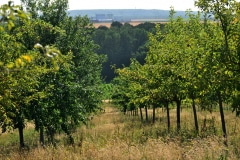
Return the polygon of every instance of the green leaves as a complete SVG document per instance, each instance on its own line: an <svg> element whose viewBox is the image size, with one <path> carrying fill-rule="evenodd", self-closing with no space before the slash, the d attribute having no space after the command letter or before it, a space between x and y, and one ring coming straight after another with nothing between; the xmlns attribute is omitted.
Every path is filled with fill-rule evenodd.
<svg viewBox="0 0 240 160"><path fill-rule="evenodd" d="M104 56L98 56L95 52L97 47L93 42L90 35L93 30L88 19L84 17L71 18L66 16L66 10L67 1L63 0L49 1L40 1L51 7L41 6L42 3L34 3L33 1L23 0L27 4L31 2L32 11L37 11L42 10L41 19L31 19L27 22L23 19L28 18L24 12L18 10L19 6L5 5L0 9L2 18L1 22L5 22L9 26L10 32L5 25L1 28L0 41L0 69L1 73L0 78L0 126L5 132L9 128L14 128L24 129L24 120L34 120L37 130L46 131L53 143L54 132L58 131L64 131L69 137L74 130L76 126L87 121L89 115L100 109L101 98L100 89L101 79L100 75L101 71L101 66L104 61ZM34 9L34 4L39 6ZM20 146L24 146L23 141ZM35 15L35 18L39 17Z"/></svg>
<svg viewBox="0 0 240 160"><path fill-rule="evenodd" d="M226 129L224 126L224 117L222 103L231 102L234 110L239 115L238 94L231 94L239 92L239 75L240 71L239 64L239 37L239 15L238 13L239 3L233 0L229 1L217 1L200 0L195 3L204 11L204 13L192 14L189 10L186 14L189 18L184 20L180 17L174 17L174 9L170 11L169 21L165 26L163 32L157 24L156 27L156 33L149 35L149 51L146 58L146 63L139 67L136 62L132 62L129 68L117 69L118 77L118 87L124 90L117 94L123 95L115 97L123 107L128 106L132 103L137 104L141 104L147 102L149 106L154 105L160 102L171 102L175 101L177 104L178 130L180 127L180 109L181 101L190 99L197 100L202 107L211 111L211 104L218 103L220 109L224 135L226 135Z"/></svg>
<svg viewBox="0 0 240 160"><path fill-rule="evenodd" d="M3 4L5 5L0 6L0 15L1 17L0 22L7 22L8 31L9 30L10 30L15 26L14 21L16 21L18 17L21 20L28 20L28 17L26 13L21 10L20 11L20 6L14 6L12 1L9 1L8 4ZM1 27L0 26L0 31L3 30L5 30Z"/></svg>

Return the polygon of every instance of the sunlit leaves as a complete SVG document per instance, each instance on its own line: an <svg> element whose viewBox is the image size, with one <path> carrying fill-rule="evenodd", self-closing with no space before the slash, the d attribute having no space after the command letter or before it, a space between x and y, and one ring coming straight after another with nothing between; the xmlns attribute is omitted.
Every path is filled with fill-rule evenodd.
<svg viewBox="0 0 240 160"><path fill-rule="evenodd" d="M20 6L15 6L13 5L13 1L9 1L8 4L3 4L5 5L0 6L0 15L1 17L0 22L2 23L7 22L8 31L9 30L10 30L15 26L14 21L18 20L16 19L18 18L22 20L28 20L28 17L26 13L23 12L25 11L20 10ZM0 29L0 30L4 30L1 26Z"/></svg>
<svg viewBox="0 0 240 160"><path fill-rule="evenodd" d="M207 59L209 67L211 64L211 74L215 74L215 78L211 82L216 85L222 85L220 88L228 89L228 94L231 94L231 91L236 92L235 87L239 85L238 78L239 80L239 74L240 70L239 65L239 34L239 13L238 15L239 9L239 2L232 0L225 1L215 0L214 1L198 0L195 4L206 13L210 13L214 15L214 19L216 20L215 25L208 25L207 30L208 35L211 40L209 41L207 46L209 55L207 56L211 56L213 60ZM233 102L233 108L238 107ZM235 103L238 96L233 98ZM233 97L236 94L232 94Z"/></svg>

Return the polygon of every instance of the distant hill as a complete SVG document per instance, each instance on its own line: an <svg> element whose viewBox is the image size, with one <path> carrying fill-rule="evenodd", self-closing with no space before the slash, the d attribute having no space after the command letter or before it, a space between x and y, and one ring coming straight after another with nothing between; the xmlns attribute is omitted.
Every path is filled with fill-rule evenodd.
<svg viewBox="0 0 240 160"><path fill-rule="evenodd" d="M69 16L86 16L90 18L92 20L100 20L105 21L103 20L116 21L123 22L130 21L138 19L168 19L169 15L169 10L156 10L134 9L97 9L93 10L69 10ZM176 16L180 16L184 18L185 16L185 11L176 11ZM192 13L196 13L198 12L194 12Z"/></svg>

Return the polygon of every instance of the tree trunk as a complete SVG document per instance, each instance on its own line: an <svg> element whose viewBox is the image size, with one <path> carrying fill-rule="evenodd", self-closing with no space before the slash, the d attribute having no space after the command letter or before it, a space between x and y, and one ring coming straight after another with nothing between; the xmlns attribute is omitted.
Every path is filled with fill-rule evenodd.
<svg viewBox="0 0 240 160"><path fill-rule="evenodd" d="M125 115L126 115L127 109L128 108L124 106L123 110L124 114Z"/></svg>
<svg viewBox="0 0 240 160"><path fill-rule="evenodd" d="M138 116L138 108L136 108L135 111L135 116Z"/></svg>
<svg viewBox="0 0 240 160"><path fill-rule="evenodd" d="M44 130L43 126L40 126L40 139L39 139L41 146L44 146L45 142L44 141Z"/></svg>
<svg viewBox="0 0 240 160"><path fill-rule="evenodd" d="M71 134L68 135L69 141L69 142L70 145L74 145L75 141L74 143L74 139Z"/></svg>
<svg viewBox="0 0 240 160"><path fill-rule="evenodd" d="M24 118L22 116L22 111L20 106L20 113L18 114L20 114L17 118L17 126L19 134L19 141L20 147L21 149L25 147L24 140L23 130L24 128Z"/></svg>
<svg viewBox="0 0 240 160"><path fill-rule="evenodd" d="M177 114L176 112L177 116L177 132L179 132L181 128L180 122L180 118L181 106L181 100L176 100L177 106Z"/></svg>
<svg viewBox="0 0 240 160"><path fill-rule="evenodd" d="M192 106L194 117L195 127L197 134L199 130L197 115L195 103L195 99L193 98L192 98Z"/></svg>
<svg viewBox="0 0 240 160"><path fill-rule="evenodd" d="M167 113L167 121L168 131L170 131L170 118L169 105L167 101L165 104L164 103Z"/></svg>
<svg viewBox="0 0 240 160"><path fill-rule="evenodd" d="M55 131L53 127L51 126L49 126L47 130L48 140L50 143L51 144L54 146L55 145L54 140Z"/></svg>
<svg viewBox="0 0 240 160"><path fill-rule="evenodd" d="M20 143L20 148L24 148L25 147L24 140L23 129L23 125L20 121L20 124L18 124L19 137Z"/></svg>
<svg viewBox="0 0 240 160"><path fill-rule="evenodd" d="M146 121L148 121L148 110L146 105L145 107L145 111Z"/></svg>
<svg viewBox="0 0 240 160"><path fill-rule="evenodd" d="M141 122L142 120L143 122L143 120L142 107L139 107L140 111Z"/></svg>
<svg viewBox="0 0 240 160"><path fill-rule="evenodd" d="M170 119L170 115L168 102L167 102L164 104L167 111L167 120L168 132L170 131L170 124L171 126L170 122L171 124Z"/></svg>
<svg viewBox="0 0 240 160"><path fill-rule="evenodd" d="M155 123L155 113L156 109L154 105L153 106L153 112L152 123Z"/></svg>
<svg viewBox="0 0 240 160"><path fill-rule="evenodd" d="M219 107L220 114L221 118L222 127L223 135L224 139L225 139L224 143L227 147L227 134L225 121L223 107L222 101L222 97L220 92L218 92Z"/></svg>

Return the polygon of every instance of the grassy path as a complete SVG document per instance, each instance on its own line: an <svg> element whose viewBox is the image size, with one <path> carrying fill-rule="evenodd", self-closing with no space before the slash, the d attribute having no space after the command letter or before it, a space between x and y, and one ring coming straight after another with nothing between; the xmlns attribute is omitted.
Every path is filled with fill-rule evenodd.
<svg viewBox="0 0 240 160"><path fill-rule="evenodd" d="M63 135L56 135L59 142L57 147L47 147L44 149L40 147L33 147L29 150L21 153L14 147L9 150L10 145L6 145L5 149L8 148L8 153L4 153L0 150L0 159L25 160L70 160L124 160L128 159L135 160L159 160L174 160L178 159L191 160L214 159L220 159L224 157L224 153L225 148L222 142L221 136L191 137L191 131L186 129L193 127L193 126L183 128L181 135L174 135L174 132L169 134L166 133L166 125L163 119L165 114L164 112L159 112L158 116L162 117L154 124L140 122L139 117L134 117L123 115L109 103L104 103L105 113L100 113L94 117L87 125L80 128L77 131L74 135L75 145L71 146L66 145L67 141L66 137ZM231 159L236 160L240 158L240 147L239 143L240 133L238 128L234 137L230 135L231 143L229 150L228 158ZM189 111L182 111L183 120L189 122L191 117ZM176 111L172 111L172 120ZM182 124L191 125L191 123L184 123ZM29 136L36 135L36 133L33 133ZM7 134L3 137L7 139ZM0 145L1 149L4 147Z"/></svg>

